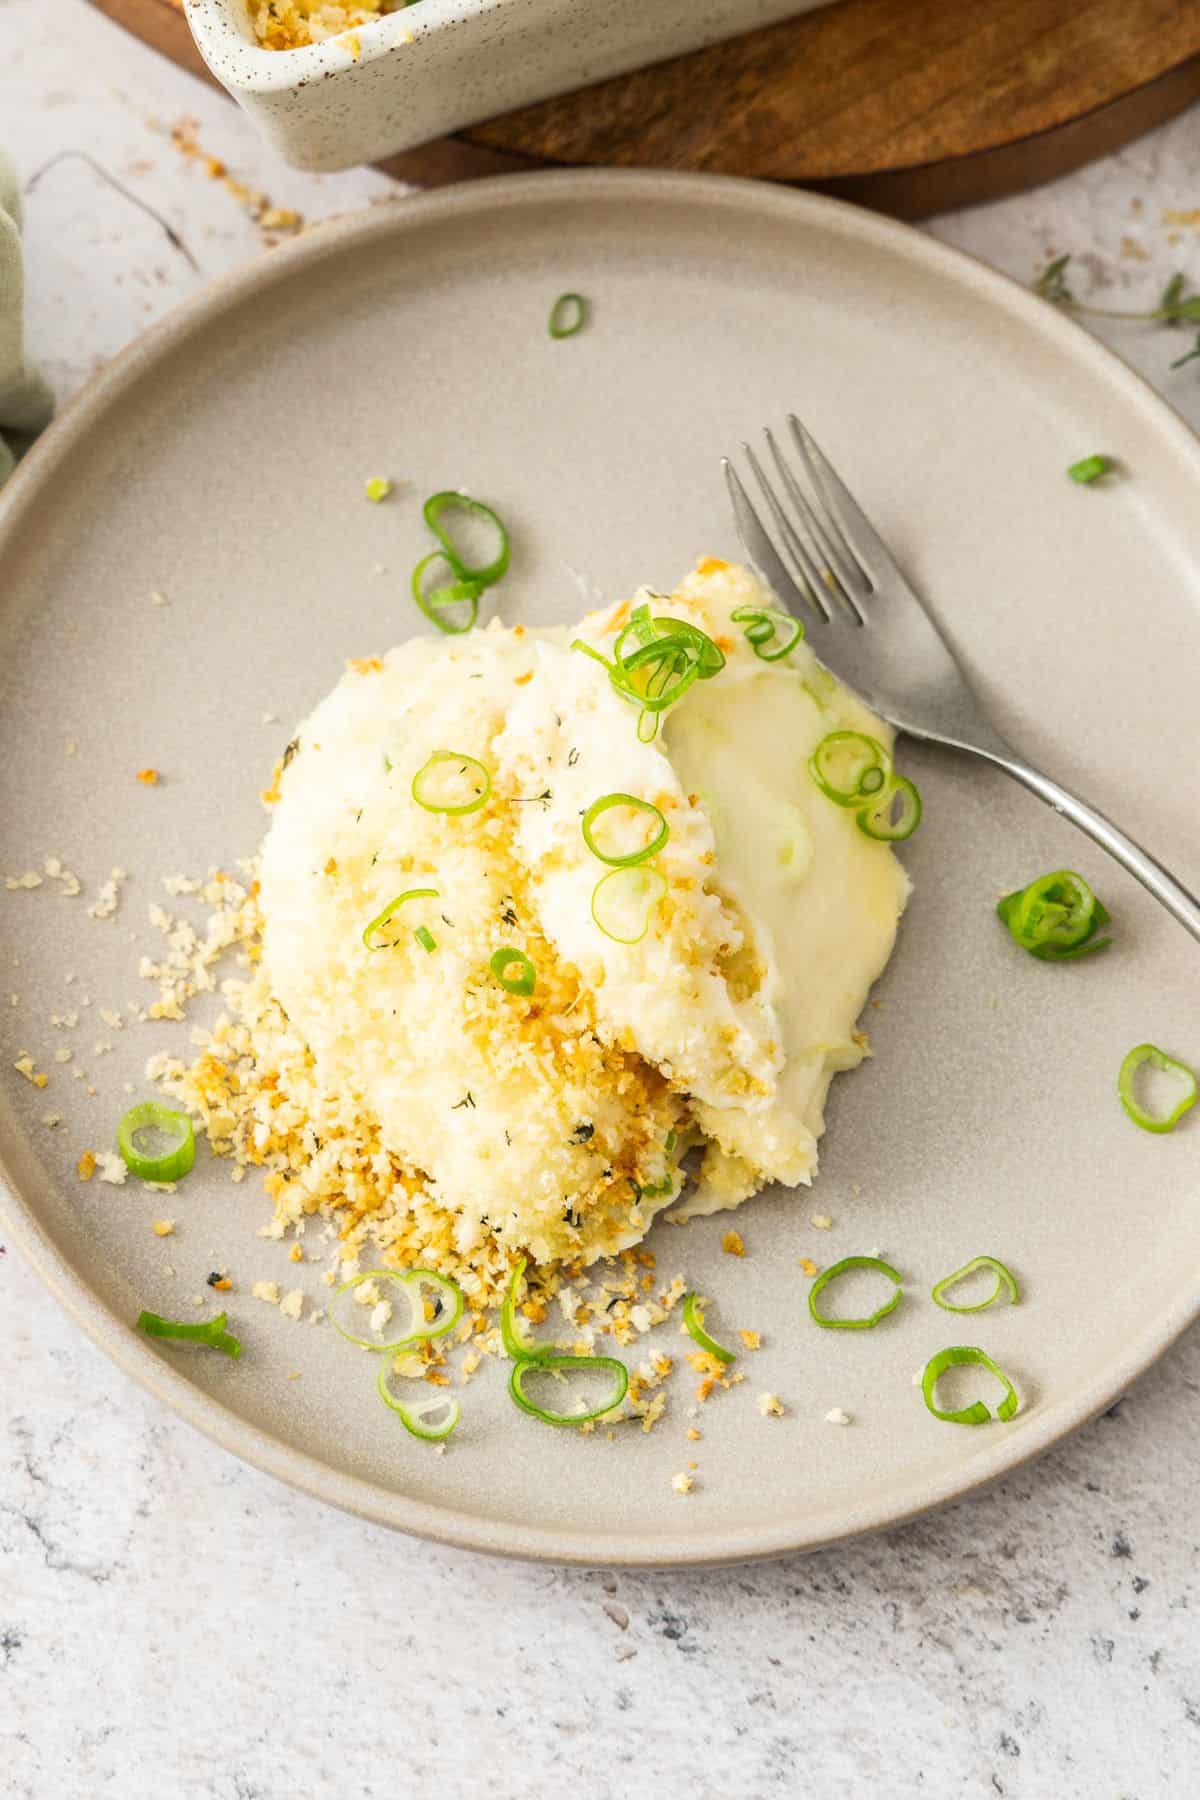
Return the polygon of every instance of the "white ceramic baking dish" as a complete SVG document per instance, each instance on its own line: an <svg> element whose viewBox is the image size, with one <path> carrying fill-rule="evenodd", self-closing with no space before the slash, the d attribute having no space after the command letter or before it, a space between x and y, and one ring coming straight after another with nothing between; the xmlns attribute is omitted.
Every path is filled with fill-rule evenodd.
<svg viewBox="0 0 1200 1800"><path fill-rule="evenodd" d="M310 170L332 170L379 159L482 119L810 10L823 0L423 0L350 33L292 51L265 50L257 44L250 21L249 0L183 0L189 23L204 62L290 164Z"/></svg>

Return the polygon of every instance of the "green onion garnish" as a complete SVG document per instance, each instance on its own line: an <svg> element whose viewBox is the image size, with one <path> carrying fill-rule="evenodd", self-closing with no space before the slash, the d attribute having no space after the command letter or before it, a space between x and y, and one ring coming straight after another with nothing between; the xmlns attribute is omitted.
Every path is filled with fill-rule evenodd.
<svg viewBox="0 0 1200 1800"><path fill-rule="evenodd" d="M990 1308L1006 1293L1011 1304L1016 1304L1019 1299L1018 1283L1012 1272L999 1260L989 1255L979 1255L937 1283L932 1290L932 1299L945 1310L961 1314L981 1312ZM948 1290L980 1268L991 1269L997 1277L994 1291L982 1301L967 1305L956 1304L944 1297Z"/></svg>
<svg viewBox="0 0 1200 1800"><path fill-rule="evenodd" d="M411 579L412 595L422 613L441 631L450 635L464 634L476 624L480 600L485 584L477 578L463 575L452 558L440 548L429 553L415 566ZM438 560L446 562L452 577L451 581L426 589L424 577L426 569ZM448 609L466 606L466 614L448 614Z"/></svg>
<svg viewBox="0 0 1200 1800"><path fill-rule="evenodd" d="M735 1353L720 1344L707 1333L704 1322L703 1303L694 1291L685 1297L683 1308L683 1323L687 1332L702 1350L722 1363L727 1364L736 1360Z"/></svg>
<svg viewBox="0 0 1200 1800"><path fill-rule="evenodd" d="M587 313L587 304L583 296L572 291L558 295L551 309L548 324L549 336L554 339L563 339L577 334L585 325Z"/></svg>
<svg viewBox="0 0 1200 1800"><path fill-rule="evenodd" d="M413 1401L402 1399L391 1389L392 1359L388 1358L382 1363L377 1382L378 1392L385 1404L399 1415L402 1424L411 1435L424 1441L439 1442L449 1437L459 1423L461 1412L459 1401L452 1397L438 1394ZM429 1424L430 1417L439 1414L446 1415L437 1424Z"/></svg>
<svg viewBox="0 0 1200 1800"><path fill-rule="evenodd" d="M642 644L615 663L610 671L610 680L621 696L653 713L664 712L674 705L701 675L700 659L683 638L668 637Z"/></svg>
<svg viewBox="0 0 1200 1800"><path fill-rule="evenodd" d="M647 801L625 793L615 792L600 797L591 804L583 815L581 825L582 835L590 851L600 860L616 868L631 867L648 860L665 846L670 834L665 816L657 806ZM594 830L595 823L607 812L616 807L642 813L658 823L654 835L643 846L629 853L617 854L611 847L606 849L598 842Z"/></svg>
<svg viewBox="0 0 1200 1800"><path fill-rule="evenodd" d="M652 912L667 891L667 881L660 869L640 865L613 869L599 880L593 892L591 904L592 918L599 929L614 942L635 945L647 934Z"/></svg>
<svg viewBox="0 0 1200 1800"><path fill-rule="evenodd" d="M570 648L583 651L605 668L614 687L625 699L641 708L637 734L642 741L651 742L657 733L658 717L679 701L696 679L709 680L725 666L725 655L707 634L687 621L670 617L652 618L648 603L636 607L615 640L613 661L608 661L597 649L576 638Z"/></svg>
<svg viewBox="0 0 1200 1800"><path fill-rule="evenodd" d="M808 1307L814 1322L824 1328L849 1329L867 1329L875 1326L898 1306L902 1297L902 1277L891 1265L879 1258L871 1256L852 1256L843 1259L823 1271L812 1284L808 1296ZM826 1286L845 1273L858 1269L867 1269L881 1273L895 1283L896 1291L886 1303L873 1313L865 1317L837 1319L826 1316L819 1311L816 1304L817 1298Z"/></svg>
<svg viewBox="0 0 1200 1800"><path fill-rule="evenodd" d="M719 647L703 630L687 621L669 616L658 616L648 619L653 634L647 641L654 642L675 641L696 659L700 680L711 679L725 667L726 659ZM636 610L649 616L648 605Z"/></svg>
<svg viewBox="0 0 1200 1800"><path fill-rule="evenodd" d="M987 1353L976 1347L956 1346L942 1350L930 1358L923 1372L921 1385L926 1407L936 1419L968 1425L979 1425L987 1422L992 1416L986 1402L976 1401L964 1408L953 1410L940 1409L935 1403L934 1393L938 1379L949 1368L961 1366L979 1366L985 1368L1001 1382L1006 1395L995 1409L995 1418L1007 1422L1018 1411L1019 1399L1013 1384Z"/></svg>
<svg viewBox="0 0 1200 1800"><path fill-rule="evenodd" d="M1095 933L1109 923L1110 915L1081 875L1069 870L1058 870L1039 877L1023 889L1012 892L1000 901L995 909L1016 943L1038 959L1056 961L1073 959L1108 947L1112 937L1096 938Z"/></svg>
<svg viewBox="0 0 1200 1800"><path fill-rule="evenodd" d="M423 514L426 522L441 545L446 557L458 579L479 583L482 588L498 582L506 572L511 558L511 541L508 531L492 508L483 503L457 491L447 490L433 495L424 503ZM494 528L498 541L498 548L493 558L484 565L469 566L460 555L452 538L441 523L443 514L455 511L465 512L485 521Z"/></svg>
<svg viewBox="0 0 1200 1800"><path fill-rule="evenodd" d="M743 625L745 637L761 660L772 662L784 659L804 636L803 623L790 614L778 609L749 606L735 608L731 615L732 621ZM778 632L781 640L778 644L773 643Z"/></svg>
<svg viewBox="0 0 1200 1800"><path fill-rule="evenodd" d="M413 799L427 811L460 817L475 812L485 805L491 790L491 776L484 764L474 758L453 750L438 750L433 753L413 777L411 789Z"/></svg>
<svg viewBox="0 0 1200 1800"><path fill-rule="evenodd" d="M422 925L415 929L413 934L416 941L429 953L435 951L437 946L434 937L426 926Z"/></svg>
<svg viewBox="0 0 1200 1800"><path fill-rule="evenodd" d="M554 1352L534 1358L524 1357L514 1363L509 1382L509 1393L516 1405L529 1414L548 1424L567 1427L576 1426L609 1414L622 1403L628 1389L629 1378L626 1366L617 1359L604 1356L579 1356ZM612 1378L613 1392L602 1404L583 1411L568 1413L539 1406L526 1395L524 1384L528 1378L557 1375L561 1378L574 1373L593 1373L601 1370Z"/></svg>
<svg viewBox="0 0 1200 1800"><path fill-rule="evenodd" d="M1173 1058L1152 1044L1142 1044L1129 1051L1122 1063L1118 1079L1118 1091L1121 1102L1129 1118L1144 1131L1163 1135L1173 1130L1181 1118L1196 1102L1200 1088L1196 1073L1187 1065ZM1135 1096L1134 1086L1138 1070L1146 1064L1182 1083L1182 1097L1168 1114L1154 1114L1147 1110Z"/></svg>
<svg viewBox="0 0 1200 1800"><path fill-rule="evenodd" d="M810 772L823 793L840 806L857 808L857 824L863 833L874 840L888 842L904 841L915 832L923 814L919 791L909 779L895 774L889 753L873 737L856 731L838 730L821 739L809 761Z"/></svg>
<svg viewBox="0 0 1200 1800"><path fill-rule="evenodd" d="M861 806L865 800L881 797L891 776L891 759L882 745L872 737L856 731L840 730L826 736L817 746L808 764L814 780L827 797L842 807Z"/></svg>
<svg viewBox="0 0 1200 1800"><path fill-rule="evenodd" d="M556 1353L553 1345L540 1347L528 1336L528 1327L517 1311L517 1296L527 1264L527 1259L522 1256L514 1267L500 1315L501 1338L506 1354L517 1361L535 1360Z"/></svg>
<svg viewBox="0 0 1200 1800"><path fill-rule="evenodd" d="M173 1182L187 1175L195 1163L195 1141L191 1120L186 1113L170 1109L154 1100L131 1107L119 1122L117 1130L118 1149L129 1171L137 1178L154 1182ZM160 1147L154 1148L142 1141L143 1134L151 1134L159 1140Z"/></svg>
<svg viewBox="0 0 1200 1800"><path fill-rule="evenodd" d="M1103 454L1092 454L1069 466L1067 473L1072 481L1082 484L1088 484L1110 472L1113 466L1111 458Z"/></svg>
<svg viewBox="0 0 1200 1800"><path fill-rule="evenodd" d="M392 492L392 482L385 477L375 476L367 479L365 483L365 493L368 500L374 503L379 503Z"/></svg>
<svg viewBox="0 0 1200 1800"><path fill-rule="evenodd" d="M403 904L414 899L439 898L439 891L431 888L415 888L402 892L390 901L364 928L361 941L368 950L374 950L392 947L382 943L372 945L371 936L386 924Z"/></svg>
<svg viewBox="0 0 1200 1800"><path fill-rule="evenodd" d="M535 993L536 975L535 965L524 952L514 948L503 948L494 952L490 960L490 969L501 987L509 994L527 997ZM516 965L516 972L511 972Z"/></svg>
<svg viewBox="0 0 1200 1800"><path fill-rule="evenodd" d="M426 1267L403 1271L379 1269L359 1273L338 1288L330 1301L329 1316L336 1330L350 1342L375 1351L402 1351L429 1340L440 1338L453 1329L462 1315L464 1304L462 1292L455 1282ZM407 1308L406 1326L399 1336L384 1339L379 1334L391 1324L390 1316L381 1322L375 1336L364 1336L349 1328L338 1316L338 1304L344 1296L353 1294L366 1282L375 1284L379 1296L369 1303L351 1302L368 1322L381 1302L391 1306L393 1296L403 1300ZM434 1317L426 1317L427 1302L422 1289L433 1288ZM359 1320L343 1305L340 1311L357 1325Z"/></svg>
<svg viewBox="0 0 1200 1800"><path fill-rule="evenodd" d="M906 777L893 774L890 783L877 801L857 813L856 821L860 830L875 841L893 842L905 841L916 831L922 817L922 804L919 791L914 783Z"/></svg>
<svg viewBox="0 0 1200 1800"><path fill-rule="evenodd" d="M137 1320L137 1329L150 1336L202 1344L218 1350L234 1359L240 1357L242 1349L240 1340L227 1330L227 1314L223 1312L208 1321L198 1323L168 1320L148 1311L142 1311Z"/></svg>

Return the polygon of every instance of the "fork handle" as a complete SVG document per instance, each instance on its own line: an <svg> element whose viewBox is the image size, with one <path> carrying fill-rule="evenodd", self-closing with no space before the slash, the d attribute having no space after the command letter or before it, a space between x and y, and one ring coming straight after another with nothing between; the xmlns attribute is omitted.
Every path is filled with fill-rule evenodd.
<svg viewBox="0 0 1200 1800"><path fill-rule="evenodd" d="M1157 860L1103 814L1006 749L1001 751L958 740L955 745L997 766L1085 832L1127 870L1173 915L1196 940L1200 942L1200 901Z"/></svg>

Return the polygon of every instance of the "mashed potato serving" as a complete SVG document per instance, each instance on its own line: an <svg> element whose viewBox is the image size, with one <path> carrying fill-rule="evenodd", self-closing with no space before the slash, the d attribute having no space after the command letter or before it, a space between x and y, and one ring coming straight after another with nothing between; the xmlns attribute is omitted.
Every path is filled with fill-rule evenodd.
<svg viewBox="0 0 1200 1800"><path fill-rule="evenodd" d="M374 1222L384 1243L408 1230L454 1264L505 1271L516 1255L582 1265L641 1240L658 1212L677 1217L737 1205L768 1183L812 1180L829 1081L866 1053L856 1020L892 949L909 884L890 847L863 834L851 809L831 803L808 771L813 750L833 731L863 732L890 749L889 731L822 668L802 641L778 661L764 660L733 613L774 604L750 572L705 558L669 597L648 594L586 617L573 635L491 627L436 641L422 638L355 665L301 727L278 778L260 867L261 963L230 1045L244 1059L268 1029L278 1070L256 1116L235 1126L195 1072L175 1083L215 1136L269 1131L278 1203L293 1216L326 1204L337 1140L358 1134L360 1154L333 1182L356 1217ZM638 604L703 631L726 659L714 677L693 682L651 736L602 666Z"/></svg>

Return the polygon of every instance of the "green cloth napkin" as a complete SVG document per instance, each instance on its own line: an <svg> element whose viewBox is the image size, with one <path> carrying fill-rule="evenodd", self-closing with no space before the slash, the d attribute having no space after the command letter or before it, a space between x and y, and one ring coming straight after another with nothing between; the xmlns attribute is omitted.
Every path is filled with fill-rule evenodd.
<svg viewBox="0 0 1200 1800"><path fill-rule="evenodd" d="M16 175L10 160L0 150L0 486L14 468L15 459L2 434L5 429L27 435L40 431L52 416L54 398L40 373L29 363L25 355L23 314L24 284L20 227L21 221L20 194Z"/></svg>

